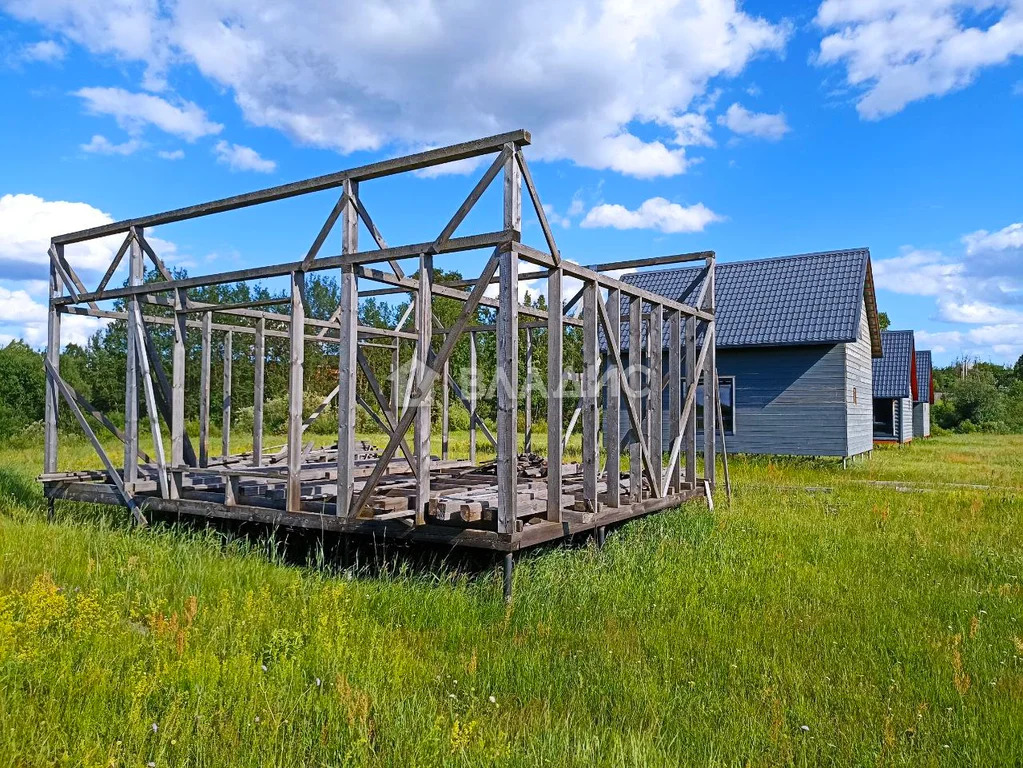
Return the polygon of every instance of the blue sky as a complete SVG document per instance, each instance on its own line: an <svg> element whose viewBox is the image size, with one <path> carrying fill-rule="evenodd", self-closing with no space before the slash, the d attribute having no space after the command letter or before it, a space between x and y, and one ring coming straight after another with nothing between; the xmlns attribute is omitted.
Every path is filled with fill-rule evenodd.
<svg viewBox="0 0 1023 768"><path fill-rule="evenodd" d="M826 0L822 4L701 2L524 2L511 9L420 0L400 5L311 3L299 11L253 0L0 0L0 342L19 337L40 345L45 337L46 243L53 234L337 170L366 161L522 127L534 135L527 154L563 254L582 263L710 248L725 261L867 245L871 248L880 308L945 363L963 354L1012 363L1023 351L1023 1L949 3L944 0ZM150 234L167 260L197 273L301 257L333 203L330 193L161 229ZM430 240L476 180L466 173L373 182L362 193L389 242ZM116 243L69 250L69 258L95 283ZM470 224L495 229L496 200L486 200ZM65 339L81 341L96 325L77 317L65 326ZM455 256L441 264L474 275L479 265Z"/></svg>

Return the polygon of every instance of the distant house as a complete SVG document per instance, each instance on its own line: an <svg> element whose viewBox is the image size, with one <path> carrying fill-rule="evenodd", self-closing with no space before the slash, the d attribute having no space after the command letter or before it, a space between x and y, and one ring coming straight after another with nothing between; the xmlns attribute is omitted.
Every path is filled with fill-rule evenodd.
<svg viewBox="0 0 1023 768"><path fill-rule="evenodd" d="M876 442L893 442L901 444L910 442L913 437L913 405L917 398L918 388L914 334L910 330L888 331L881 332L882 356L873 362L873 437Z"/></svg>
<svg viewBox="0 0 1023 768"><path fill-rule="evenodd" d="M931 352L927 350L916 351L915 361L916 365L917 395L913 405L913 437L930 437L930 407L934 402L934 385Z"/></svg>
<svg viewBox="0 0 1023 768"><path fill-rule="evenodd" d="M864 248L717 264L715 275L717 358L723 420L728 452L849 457L871 450L872 358L882 353L869 250ZM621 278L626 282L677 301L693 301L702 283L702 268L689 268L631 273ZM622 321L622 349L628 350L628 322ZM698 428L702 430L702 396L697 390ZM626 435L631 423L622 411L622 434ZM664 445L670 444L667 433L669 419L665 415ZM662 400L667 414L667 394Z"/></svg>

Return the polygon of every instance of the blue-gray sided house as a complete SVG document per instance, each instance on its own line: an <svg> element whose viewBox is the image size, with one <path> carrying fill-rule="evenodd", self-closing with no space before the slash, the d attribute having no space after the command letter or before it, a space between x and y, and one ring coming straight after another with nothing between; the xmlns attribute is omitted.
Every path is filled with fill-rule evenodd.
<svg viewBox="0 0 1023 768"><path fill-rule="evenodd" d="M718 264L715 273L717 360L724 428L728 453L746 453L850 457L872 450L872 358L882 353L869 250L861 248ZM623 281L681 302L694 302L703 280L703 268L636 272L622 277ZM697 391L698 429L702 430L702 386ZM622 348L628 349L628 322L622 321ZM622 434L626 435L631 423L622 412ZM666 414L664 444L669 445ZM661 399L667 413L667 394Z"/></svg>
<svg viewBox="0 0 1023 768"><path fill-rule="evenodd" d="M930 437L930 408L934 401L934 387L931 352L927 350L916 351L916 366L917 395L913 405L913 437Z"/></svg>
<svg viewBox="0 0 1023 768"><path fill-rule="evenodd" d="M913 404L917 398L917 378L915 340L912 330L886 330L881 333L882 356L874 361L873 370L874 399L873 404L874 440L880 442L909 443L913 437Z"/></svg>

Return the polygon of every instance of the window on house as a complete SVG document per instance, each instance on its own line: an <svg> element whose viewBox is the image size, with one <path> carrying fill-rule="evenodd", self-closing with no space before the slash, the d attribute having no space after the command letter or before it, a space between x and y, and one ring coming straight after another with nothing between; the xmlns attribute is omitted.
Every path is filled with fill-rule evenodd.
<svg viewBox="0 0 1023 768"><path fill-rule="evenodd" d="M718 377L720 393L721 409L725 434L735 434L735 377L727 376ZM701 383L697 387L696 400L697 416L697 430L703 430L703 384Z"/></svg>

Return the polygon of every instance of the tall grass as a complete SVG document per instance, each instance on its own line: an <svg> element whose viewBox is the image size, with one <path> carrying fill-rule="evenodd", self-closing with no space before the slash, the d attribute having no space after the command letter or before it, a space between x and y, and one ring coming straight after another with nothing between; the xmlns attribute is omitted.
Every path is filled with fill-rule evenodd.
<svg viewBox="0 0 1023 768"><path fill-rule="evenodd" d="M735 500L711 513L699 503L630 523L612 534L604 548L546 549L523 557L516 569L514 603L502 604L496 571L401 566L379 572L286 564L275 544L175 526L132 531L118 510L62 503L51 525L32 477L38 470L39 448L0 451L0 765L616 765L1011 765L1023 763L1023 439L960 435L881 452L843 472L834 461L734 459ZM883 480L910 480L930 487L903 493ZM938 484L956 482L996 486L988 490Z"/></svg>

